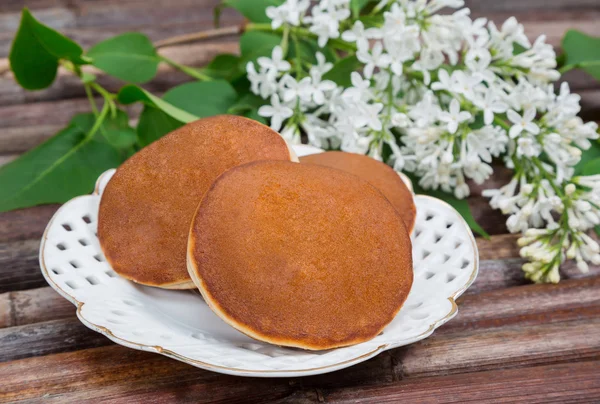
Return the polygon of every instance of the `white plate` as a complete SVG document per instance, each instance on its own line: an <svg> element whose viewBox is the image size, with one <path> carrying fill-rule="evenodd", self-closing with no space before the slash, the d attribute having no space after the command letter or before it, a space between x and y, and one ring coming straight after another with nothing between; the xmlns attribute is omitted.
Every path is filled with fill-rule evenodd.
<svg viewBox="0 0 600 404"><path fill-rule="evenodd" d="M199 294L189 291L172 291L138 285L117 276L103 257L96 234L98 208L101 193L115 170L109 170L100 177L94 194L77 197L66 203L57 211L45 231L40 248L40 262L42 273L51 287L77 306L77 315L86 326L127 347L159 353L201 368L228 374L261 377L283 377L313 375L341 369L366 360L385 350L412 343L425 338L458 313L454 300L472 284L478 272L478 253L473 235L460 215L445 202L426 196L416 195L417 217L413 236L414 283L406 303L397 316L380 335L370 341L349 347L317 352L284 348L256 341L235 330L212 313ZM300 146L294 148L299 156L320 151L312 147Z"/></svg>

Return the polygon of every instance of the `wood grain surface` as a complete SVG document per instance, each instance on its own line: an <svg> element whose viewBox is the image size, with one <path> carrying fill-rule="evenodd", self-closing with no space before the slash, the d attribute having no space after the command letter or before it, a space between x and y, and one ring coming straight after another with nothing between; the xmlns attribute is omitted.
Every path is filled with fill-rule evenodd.
<svg viewBox="0 0 600 404"><path fill-rule="evenodd" d="M47 286L39 270L38 251L42 231L59 205L47 205L0 214L0 402L95 402L102 401L136 403L194 402L229 403L351 403L442 402L600 402L600 267L594 265L588 274L581 274L573 264L565 264L564 279L559 285L533 285L523 278L516 235L506 234L505 217L490 208L480 191L506 183L511 173L497 166L493 179L483 187L474 187L469 203L476 218L492 236L490 240L477 239L481 262L479 275L473 286L458 301L459 315L421 342L386 352L366 362L331 374L299 378L264 379L232 377L209 372L154 354L124 348L83 326L75 316L75 307ZM44 141L67 123L74 113L89 112L89 106L78 80L63 70L49 90L26 92L14 82L5 59L18 23L20 9L26 5L43 21L88 46L112 35L133 30L145 32L154 40L210 28L215 0L4 0L0 2L0 82L0 166ZM551 44L558 46L566 29L575 28L600 36L600 3L596 0L466 0L475 17L485 16L499 24L513 14L523 23L530 38L546 33ZM217 40L160 49L167 56L189 66L204 66L217 52L238 53L235 36ZM600 122L600 84L581 72L571 72L564 77L582 96L582 117ZM161 64L158 77L145 87L158 94L188 80L187 76ZM240 24L243 19L232 10L223 11L222 26ZM116 92L122 83L99 73L101 84ZM141 112L139 106L130 108L133 119Z"/></svg>

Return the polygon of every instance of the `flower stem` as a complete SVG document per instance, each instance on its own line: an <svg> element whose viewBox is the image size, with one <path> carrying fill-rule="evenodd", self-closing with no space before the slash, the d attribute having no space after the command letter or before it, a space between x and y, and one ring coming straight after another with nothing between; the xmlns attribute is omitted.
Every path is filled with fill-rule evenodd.
<svg viewBox="0 0 600 404"><path fill-rule="evenodd" d="M188 34L181 35L165 39L154 43L155 47L159 48L183 44L210 39L218 38L226 36L241 34L245 30L243 25L238 26L232 26L197 32Z"/></svg>
<svg viewBox="0 0 600 404"><path fill-rule="evenodd" d="M289 38L290 30L288 25L286 25L283 31L283 37L281 42L281 46L284 57L287 55L289 44Z"/></svg>
<svg viewBox="0 0 600 404"><path fill-rule="evenodd" d="M101 128L104 121L108 113L111 108L110 104L108 100L105 100L104 106L103 107L97 118L93 126L87 135L87 138L92 138L99 129Z"/></svg>
<svg viewBox="0 0 600 404"><path fill-rule="evenodd" d="M510 129L510 125L507 124L504 120L497 116L494 116L494 118L493 123L494 123L506 130L508 132Z"/></svg>
<svg viewBox="0 0 600 404"><path fill-rule="evenodd" d="M195 78L201 81L208 81L213 80L209 76L203 73L197 69L180 64L166 57L161 55L160 57L162 61L194 78Z"/></svg>
<svg viewBox="0 0 600 404"><path fill-rule="evenodd" d="M295 63L296 75L296 80L298 80L299 81L302 76L302 60L300 56L300 47L298 39L296 35L292 33L292 39L294 44L296 57Z"/></svg>
<svg viewBox="0 0 600 404"><path fill-rule="evenodd" d="M96 117L98 117L98 110L91 88L89 84L85 83L84 86L84 90L85 88L86 95L89 101L93 112Z"/></svg>

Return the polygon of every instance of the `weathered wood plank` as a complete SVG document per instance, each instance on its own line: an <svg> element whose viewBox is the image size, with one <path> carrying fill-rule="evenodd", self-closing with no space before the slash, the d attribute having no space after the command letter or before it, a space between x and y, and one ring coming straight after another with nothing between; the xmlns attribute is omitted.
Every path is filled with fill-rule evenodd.
<svg viewBox="0 0 600 404"><path fill-rule="evenodd" d="M290 393L293 386L287 379L246 379L209 372L154 354L132 350L122 347L112 346L103 348L85 350L72 353L41 357L0 364L0 377L3 381L3 387L0 391L0 401L27 400L38 400L42 398L46 401L63 402L76 402L100 400L117 400L129 402L144 402L157 403L174 401L181 402L205 402L218 403L263 402L284 397ZM142 400L139 395L147 395Z"/></svg>
<svg viewBox="0 0 600 404"><path fill-rule="evenodd" d="M58 210L59 205L53 204L24 209L21 209L8 212L0 212L0 243L10 241L40 238L51 217Z"/></svg>
<svg viewBox="0 0 600 404"><path fill-rule="evenodd" d="M466 292L466 294L472 294L526 284L531 282L524 278L521 267L525 261L519 258L508 258L506 259L480 261L479 274L476 281ZM590 271L587 273L581 273L572 261L566 261L561 268L561 275L562 279L581 279L600 275L600 266L590 266Z"/></svg>
<svg viewBox="0 0 600 404"><path fill-rule="evenodd" d="M397 373L409 377L484 371L499 368L529 366L536 364L562 363L576 360L591 359L600 359L600 335L597 331L600 326L600 317L596 314L595 318L521 327L519 325L480 330L463 330L459 333L444 333L397 350L394 354L398 360Z"/></svg>
<svg viewBox="0 0 600 404"><path fill-rule="evenodd" d="M37 126L28 126L5 128L0 128L0 153L4 159L7 155L17 155L25 152L41 143L62 129L62 126L58 125L41 125ZM0 159L0 165L2 165L2 161Z"/></svg>
<svg viewBox="0 0 600 404"><path fill-rule="evenodd" d="M545 324L577 318L578 319L594 317L600 313L600 277L566 280L556 285L538 284L532 284L466 295L458 299L459 312L457 316L442 327L437 333L444 333L453 332L458 330L491 328L516 324L522 327L532 324Z"/></svg>
<svg viewBox="0 0 600 404"><path fill-rule="evenodd" d="M206 372L159 356L115 346L106 347L14 361L0 364L0 376L3 381L3 398L9 400L17 396L21 399L32 399L43 395L50 400L77 401L101 397L130 397L141 394L152 395L159 403L161 398L172 397L173 389L180 391L194 391L192 382L214 382L213 387L224 391L229 377ZM597 341L600 337L590 336L596 347L595 354L580 336L574 345L562 340L565 336L576 337L575 332L584 330L579 328L571 329L569 323L554 328L550 334L548 328L538 330L534 337L527 341L525 347L534 349L528 351L527 358L534 363L536 353L545 352L551 355L536 358L544 360L544 369L571 369L568 373L578 378L578 388L564 384L564 377L557 383L559 375L544 374L543 380L553 380L553 384L564 386L564 391L581 391L590 379L588 370L595 369L594 375L598 375L598 363L589 366L570 363L562 365L553 364L559 351L562 358L598 358ZM453 351L457 357L478 355L497 358L495 363L486 365L493 371L456 376L446 376L422 379L421 389L428 388L447 393L437 382L449 379L455 381L447 385L457 385L456 380L477 381L476 385L491 382L490 375L519 375L518 380L531 381L536 368L504 370L506 366L514 365L514 357L501 355L506 353L506 348L522 344L520 340L511 339L515 336L505 332L501 341L496 334L495 345L481 345L491 341L483 336L477 350L469 350L460 337L453 337L456 343L446 341L447 349ZM386 372L393 371L395 376L385 386L406 387L412 378L431 374L427 365L434 361L443 373L455 371L454 364L443 351L438 359L439 350L435 346L435 341L439 339L434 337L428 347L421 343L413 345L424 350L419 362L425 373L414 372L416 363L407 351L400 349L393 353L402 362L392 363L393 369L385 368ZM341 394L345 391L363 391L363 398L373 387L367 386L358 388L344 377L357 371L373 362L387 366L390 362L379 363L385 354L362 364L325 376L317 376L299 380L271 379L272 383L308 389L319 397L328 397L335 403L335 394ZM239 385L256 386L257 380L232 378ZM364 384L380 384L379 373L372 379L363 380ZM471 365L459 371L475 371L484 367ZM474 394L482 389L464 389L464 393ZM332 391L322 390L333 387L330 382L332 378L337 380ZM296 403L301 398L297 394L289 397ZM504 398L510 394L504 387ZM495 386L500 389L504 384L499 382Z"/></svg>
<svg viewBox="0 0 600 404"><path fill-rule="evenodd" d="M585 9L598 10L598 3L594 0L577 0L572 2L563 0L529 0L525 1L513 0L507 0L500 2L496 2L492 0L465 0L465 6L470 8L474 11L491 13L498 12L504 12L516 14L532 13L539 12L541 13L553 11L560 11L562 13L572 12L578 9Z"/></svg>
<svg viewBox="0 0 600 404"><path fill-rule="evenodd" d="M317 403L321 402L334 403L396 403L400 402L417 403L462 403L466 402L541 403L592 402L600 401L600 361L587 361L576 363L532 367L525 369L506 369L460 375L442 376L426 378L405 379L392 384L332 389L315 388L299 390L278 402L279 404L290 403Z"/></svg>
<svg viewBox="0 0 600 404"><path fill-rule="evenodd" d="M479 252L480 261L489 260L495 260L499 259L519 257L519 248L516 243L521 234L502 234L500 235L494 235L488 240L481 238L477 238L477 244Z"/></svg>
<svg viewBox="0 0 600 404"><path fill-rule="evenodd" d="M39 267L38 255L39 251L39 240L31 239L30 240L16 241L9 243L0 243L0 293L8 292L16 290L30 289L47 285L41 274Z"/></svg>
<svg viewBox="0 0 600 404"><path fill-rule="evenodd" d="M0 329L0 344L3 348L0 352L0 362L6 362L28 357L39 356L94 347L104 346L113 344L108 338L87 328L77 318L68 318L5 328Z"/></svg>
<svg viewBox="0 0 600 404"><path fill-rule="evenodd" d="M61 127L65 126L75 114L90 112L91 110L89 102L86 98L77 98L75 99L69 99L52 102L42 102L26 104L12 105L0 107L0 121L3 128L21 128L29 126L38 126L42 125L45 130L49 126L57 126ZM134 106L125 108L131 115L136 116L142 110L139 104ZM100 103L100 98L96 101Z"/></svg>
<svg viewBox="0 0 600 404"><path fill-rule="evenodd" d="M46 286L46 287L0 294L0 328L31 324L59 319L74 318L76 310L75 306L61 296L51 288Z"/></svg>

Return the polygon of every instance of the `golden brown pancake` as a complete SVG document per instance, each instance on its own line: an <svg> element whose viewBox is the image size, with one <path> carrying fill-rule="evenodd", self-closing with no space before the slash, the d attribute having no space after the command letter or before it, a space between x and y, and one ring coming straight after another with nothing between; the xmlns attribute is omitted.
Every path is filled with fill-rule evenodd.
<svg viewBox="0 0 600 404"><path fill-rule="evenodd" d="M122 164L110 180L102 196L99 213L98 236L103 252L113 269L123 277L142 284L175 289L195 288L186 268L186 249L190 223L196 209L203 195L219 175L234 166L256 160L291 160L291 153L281 136L266 126L249 119L235 116L221 115L196 121L182 127L149 145Z"/></svg>
<svg viewBox="0 0 600 404"><path fill-rule="evenodd" d="M277 161L262 161L239 166L224 173L205 195L192 222L188 247L188 270L208 304L224 321L251 337L274 344L315 350L326 349L359 343L377 336L399 311L411 288L413 277L411 242L400 215L383 195L366 181L342 171L321 166Z"/></svg>
<svg viewBox="0 0 600 404"><path fill-rule="evenodd" d="M401 215L408 230L411 232L415 223L416 213L416 209L412 192L408 188L397 173L389 166L381 162L367 156L344 152L333 151L305 156L300 158L301 163L315 164L334 168L351 173L369 182L384 194Z"/></svg>

